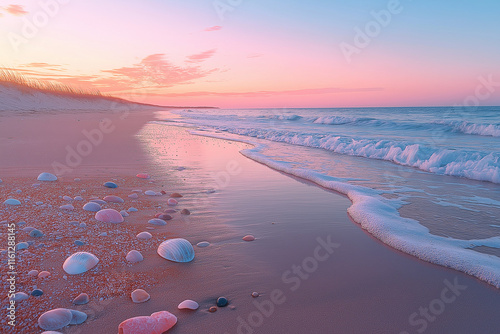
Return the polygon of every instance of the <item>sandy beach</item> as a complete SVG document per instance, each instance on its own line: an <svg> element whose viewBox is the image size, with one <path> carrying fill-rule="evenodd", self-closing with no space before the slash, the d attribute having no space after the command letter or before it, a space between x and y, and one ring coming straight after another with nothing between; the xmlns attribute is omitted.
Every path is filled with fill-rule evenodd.
<svg viewBox="0 0 500 334"><path fill-rule="evenodd" d="M27 249L17 252L17 290L29 294L35 289L42 289L43 295L20 301L16 310L17 324L15 329L9 327L5 315L0 321L2 331L16 333L42 333L36 322L42 313L54 308L68 308L85 312L89 317L83 324L64 327L62 333L116 333L121 322L129 318L148 315L158 311L170 311L179 321L168 333L498 333L500 325L496 320L500 294L496 288L457 271L430 264L392 249L370 236L346 215L350 201L341 195L268 168L244 157L238 152L249 145L192 135L184 128L146 122L154 119L152 111L131 113L122 119L118 113L92 112L19 114L0 117L1 203L10 197L20 200L22 205L15 207L2 206L0 210L3 229L11 222L17 223L17 242L33 242ZM101 198L113 194L124 199L124 203L106 203L104 207L119 210L137 207L120 225L95 221L94 214L81 209L92 198ZM155 250L161 242L173 238L185 238L194 245L195 259L188 263L175 263L159 257ZM63 260L76 251L92 252L100 261L96 267L81 275L67 275L62 268ZM66 167L57 182L38 182L36 178L40 172L54 172L54 161ZM176 211L164 227L147 224L154 215L169 209ZM130 294L134 289L145 289L152 297L146 303L132 303ZM126 262L125 255L134 248L143 254L144 261L132 264ZM178 310L177 305L187 298L199 302L197 311ZM83 201L70 201L75 209L67 212L58 207L70 203L61 196L81 196ZM229 300L229 307L220 307L213 313L208 311L222 295ZM72 300L81 293L88 293L90 301L84 305L73 305ZM32 226L43 232L43 237L33 238L21 229ZM182 194L177 206L167 206L168 195L175 192ZM50 271L47 278L33 278L28 275L29 270ZM153 235L150 240L138 240L135 235L147 231ZM7 306L7 284L2 281L2 303ZM149 181L135 177L140 171L152 175ZM106 181L114 181L119 187L111 190L103 186ZM146 196L146 190L166 193L160 196ZM67 159L72 148L81 159ZM241 237L251 234L257 238L249 243ZM135 190L141 190L137 199L127 197ZM206 240L211 244L203 248L195 245ZM192 215L181 215L179 210L189 209ZM74 245L76 240L84 241L84 246Z"/></svg>

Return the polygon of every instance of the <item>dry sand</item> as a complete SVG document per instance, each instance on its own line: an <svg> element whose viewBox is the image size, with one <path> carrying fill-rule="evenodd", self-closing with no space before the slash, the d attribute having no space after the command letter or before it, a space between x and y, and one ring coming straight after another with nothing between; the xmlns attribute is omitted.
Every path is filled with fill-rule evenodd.
<svg viewBox="0 0 500 334"><path fill-rule="evenodd" d="M499 333L500 325L497 321L500 295L497 289L461 273L426 263L388 248L367 234L348 218L346 210L350 203L346 198L269 169L245 158L237 152L246 145L190 135L184 129L143 123L152 117L150 112L130 115L122 121L117 114L94 113L59 114L0 117L0 179L0 202L10 197L30 200L18 208L0 208L1 220L26 221L28 226L39 228L47 235L36 240L20 230L17 241L35 240L35 245L43 243L45 247L30 247L18 255L18 289L29 294L36 284L45 294L20 302L17 312L19 321L15 331L6 326L5 315L0 320L2 332L41 333L35 322L40 314L52 308L63 307L81 310L90 315L85 324L63 328L62 333L116 333L118 324L128 318L164 310L174 313L180 321L169 333L414 333L425 327L424 333ZM71 168L56 182L33 187L39 172L50 171L54 161L65 163L68 147L76 147L87 138L82 132L98 128L103 118L109 118L116 128L105 136L79 164ZM167 225L150 230L154 239L139 242L134 235L147 229L147 220L166 208L167 196L149 197L142 195L135 201L126 196L136 188L184 194L177 208L188 208L193 214L185 217L176 212ZM140 212L131 213L122 224L99 223L80 207L92 196L102 197L109 194L121 196L126 203L107 205L122 210L134 205ZM184 237L194 244L206 240L212 244L206 248L195 247L196 259L188 264L176 264L160 258L155 251L161 241L173 237ZM84 274L63 278L62 263L66 256L78 250L90 251L100 258L98 266ZM64 202L63 195L84 197L85 201L73 203L76 209L69 214L58 209ZM151 300L142 304L133 304L129 292L141 288L151 293ZM146 260L136 264L126 264L124 255L131 249L141 250ZM194 311L177 311L177 305L187 298L200 303L200 310ZM208 309L220 295L230 299L230 306L209 314ZM26 274L31 269L48 270L53 274L45 279L31 279ZM70 301L81 292L88 293L91 301L87 305L75 306ZM467 287L461 290L442 292L448 287L444 280ZM140 171L151 173L152 180L139 179L133 176ZM117 189L104 188L102 184L111 179L120 185ZM251 243L240 240L245 234L254 234L257 239ZM87 228L76 228L69 221L86 222ZM52 209L33 205L36 201L51 203ZM74 246L76 238L87 242L86 246ZM430 309L428 316L420 315L420 307ZM2 284L2 304L6 305L5 288ZM323 247L329 238L336 245ZM261 293L257 299L251 296L253 290ZM100 232L108 232L108 237L98 237Z"/></svg>

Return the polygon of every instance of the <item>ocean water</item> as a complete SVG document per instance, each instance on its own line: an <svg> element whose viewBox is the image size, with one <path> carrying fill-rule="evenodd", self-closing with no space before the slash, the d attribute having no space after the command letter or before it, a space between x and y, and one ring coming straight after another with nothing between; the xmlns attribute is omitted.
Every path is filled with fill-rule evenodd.
<svg viewBox="0 0 500 334"><path fill-rule="evenodd" d="M243 155L275 169L310 181L348 196L352 203L348 210L352 219L375 237L392 247L430 262L460 270L500 287L500 107L465 108L365 108L331 109L230 109L180 110L160 113L158 123L190 127L192 134L223 138L250 143L253 148L242 151Z"/></svg>

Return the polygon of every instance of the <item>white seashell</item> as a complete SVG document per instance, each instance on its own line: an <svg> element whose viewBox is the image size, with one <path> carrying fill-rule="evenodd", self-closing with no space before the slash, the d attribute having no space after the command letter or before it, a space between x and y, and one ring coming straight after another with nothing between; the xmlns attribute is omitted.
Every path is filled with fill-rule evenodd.
<svg viewBox="0 0 500 334"><path fill-rule="evenodd" d="M146 192L145 190L145 195L152 196L156 196L157 194L156 192L151 190L147 190Z"/></svg>
<svg viewBox="0 0 500 334"><path fill-rule="evenodd" d="M73 198L72 198L68 196L63 196L63 199L67 201L73 201Z"/></svg>
<svg viewBox="0 0 500 334"><path fill-rule="evenodd" d="M185 239L179 238L171 239L165 241L158 246L157 252L160 256L168 260L175 262L189 262L193 260L195 256L194 250L190 242Z"/></svg>
<svg viewBox="0 0 500 334"><path fill-rule="evenodd" d="M63 263L63 268L66 273L74 275L83 273L91 269L96 266L99 260L96 256L90 253L86 252L78 252L73 254L65 260L64 265Z"/></svg>
<svg viewBox="0 0 500 334"><path fill-rule="evenodd" d="M199 304L196 302L192 300L185 300L178 305L178 309L184 309L195 310L199 308Z"/></svg>
<svg viewBox="0 0 500 334"><path fill-rule="evenodd" d="M98 211L95 216L95 219L102 222L111 223L120 223L124 221L124 219L122 215L117 211L113 209L105 209Z"/></svg>
<svg viewBox="0 0 500 334"><path fill-rule="evenodd" d="M132 250L127 254L126 259L129 262L134 263L139 262L144 260L143 256L140 252L136 250Z"/></svg>
<svg viewBox="0 0 500 334"><path fill-rule="evenodd" d="M124 203L124 200L117 196L111 195L103 198L104 201L114 203Z"/></svg>
<svg viewBox="0 0 500 334"><path fill-rule="evenodd" d="M58 308L46 312L41 315L38 319L38 323L39 327L45 330L55 330L60 329L70 324L73 316L71 311L67 309L62 308Z"/></svg>
<svg viewBox="0 0 500 334"><path fill-rule="evenodd" d="M93 212L97 212L101 210L102 209L100 205L98 203L92 202L87 202L83 207L84 210Z"/></svg>
<svg viewBox="0 0 500 334"><path fill-rule="evenodd" d="M73 205L69 204L65 204L67 205L63 205L58 208L62 210L66 210L70 211L75 209Z"/></svg>
<svg viewBox="0 0 500 334"><path fill-rule="evenodd" d="M37 179L39 181L56 181L57 179L57 177L53 174L45 172L44 172L40 174Z"/></svg>
<svg viewBox="0 0 500 334"><path fill-rule="evenodd" d="M150 298L150 296L145 290L141 289L135 289L131 294L132 301L135 303L142 303L148 301Z"/></svg>
<svg viewBox="0 0 500 334"><path fill-rule="evenodd" d="M164 220L157 218L156 218L149 220L148 223L151 224L159 226L163 226L167 224L168 223Z"/></svg>
<svg viewBox="0 0 500 334"><path fill-rule="evenodd" d="M127 196L130 198L133 199L138 199L138 197L139 197L137 193L134 193Z"/></svg>
<svg viewBox="0 0 500 334"><path fill-rule="evenodd" d="M32 270L28 272L28 275L32 277L38 277L39 271L37 270Z"/></svg>
<svg viewBox="0 0 500 334"><path fill-rule="evenodd" d="M82 323L86 321L87 319L87 314L83 312L75 310L70 309L70 311L72 314L72 318L70 322L70 325L77 325Z"/></svg>
<svg viewBox="0 0 500 334"><path fill-rule="evenodd" d="M143 232L139 233L136 237L139 239L143 240L147 240L152 238L152 235L148 232Z"/></svg>
<svg viewBox="0 0 500 334"><path fill-rule="evenodd" d="M75 199L73 200L78 201L83 201L83 198L81 196L77 196L73 198Z"/></svg>
<svg viewBox="0 0 500 334"><path fill-rule="evenodd" d="M7 205L18 206L16 205L21 205L21 202L20 201L16 199L11 198L6 200L5 200L3 204Z"/></svg>
<svg viewBox="0 0 500 334"><path fill-rule="evenodd" d="M178 205L178 201L173 198L169 198L167 202L168 205L170 206L174 206Z"/></svg>

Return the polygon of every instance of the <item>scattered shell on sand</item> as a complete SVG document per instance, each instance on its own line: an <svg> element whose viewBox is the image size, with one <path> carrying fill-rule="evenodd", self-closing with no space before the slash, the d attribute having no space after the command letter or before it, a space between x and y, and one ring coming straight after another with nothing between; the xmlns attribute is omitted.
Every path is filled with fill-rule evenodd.
<svg viewBox="0 0 500 334"><path fill-rule="evenodd" d="M45 331L40 334L62 334L61 332L53 331Z"/></svg>
<svg viewBox="0 0 500 334"><path fill-rule="evenodd" d="M77 196L73 198L75 199L73 200L78 201L83 201L83 197L79 196Z"/></svg>
<svg viewBox="0 0 500 334"><path fill-rule="evenodd" d="M123 217L127 217L130 215L126 212L128 211L122 210L121 209L120 213Z"/></svg>
<svg viewBox="0 0 500 334"><path fill-rule="evenodd" d="M51 275L51 273L47 271L42 271L38 274L38 278L45 278Z"/></svg>
<svg viewBox="0 0 500 334"><path fill-rule="evenodd" d="M183 215L190 215L190 211L187 209L182 209L180 213Z"/></svg>
<svg viewBox="0 0 500 334"><path fill-rule="evenodd" d="M43 295L43 291L40 289L34 289L31 293L31 295L36 297L41 296Z"/></svg>
<svg viewBox="0 0 500 334"><path fill-rule="evenodd" d="M170 194L170 197L173 198L179 198L183 197L181 194L177 193L174 193Z"/></svg>
<svg viewBox="0 0 500 334"><path fill-rule="evenodd" d="M177 317L169 312L165 311L162 311L153 313L149 316L141 316L128 319L119 324L119 334L161 334L170 329L177 323Z"/></svg>
<svg viewBox="0 0 500 334"><path fill-rule="evenodd" d="M242 240L250 242L250 241L254 241L255 239L256 238L252 235L247 235L243 237Z"/></svg>
<svg viewBox="0 0 500 334"><path fill-rule="evenodd" d="M99 199L91 199L90 202L92 202L96 203L100 205L104 205L108 203L107 202L103 200Z"/></svg>
<svg viewBox="0 0 500 334"><path fill-rule="evenodd" d="M149 220L148 223L151 224L159 226L163 226L167 224L167 222L165 220L157 218L156 218Z"/></svg>
<svg viewBox="0 0 500 334"><path fill-rule="evenodd" d="M82 293L76 297L73 301L73 304L79 305L83 305L88 303L89 301L89 297L86 293Z"/></svg>
<svg viewBox="0 0 500 334"><path fill-rule="evenodd" d="M121 198L117 196L111 195L104 197L103 201L114 203L124 203L124 200Z"/></svg>
<svg viewBox="0 0 500 334"><path fill-rule="evenodd" d="M108 181L110 182L105 182L104 185L104 187L111 188L116 188L119 186L116 183L112 182Z"/></svg>
<svg viewBox="0 0 500 334"><path fill-rule="evenodd" d="M84 246L86 243L83 241L79 240L75 240L74 243L76 246Z"/></svg>
<svg viewBox="0 0 500 334"><path fill-rule="evenodd" d="M157 194L156 192L151 190L146 190L144 194L150 196L156 196Z"/></svg>
<svg viewBox="0 0 500 334"><path fill-rule="evenodd" d="M21 205L21 202L19 200L11 198L10 198L4 201L5 206L6 205L10 205L15 206Z"/></svg>
<svg viewBox="0 0 500 334"><path fill-rule="evenodd" d="M37 179L39 181L56 181L57 179L57 177L53 174L46 172L40 173Z"/></svg>
<svg viewBox="0 0 500 334"><path fill-rule="evenodd" d="M32 227L28 226L28 227L23 228L23 231L28 233L35 229L36 228Z"/></svg>
<svg viewBox="0 0 500 334"><path fill-rule="evenodd" d="M133 194L128 195L129 198L134 199L138 199L139 197L137 193L133 193Z"/></svg>
<svg viewBox="0 0 500 334"><path fill-rule="evenodd" d="M148 301L150 298L150 296L145 290L141 289L135 289L131 294L132 301L135 303L142 303Z"/></svg>
<svg viewBox="0 0 500 334"><path fill-rule="evenodd" d="M259 297L259 293L257 292L252 292L251 296L255 298L258 297Z"/></svg>
<svg viewBox="0 0 500 334"><path fill-rule="evenodd" d="M16 244L15 249L18 250L27 249L29 246L30 245L26 242L23 242Z"/></svg>
<svg viewBox="0 0 500 334"><path fill-rule="evenodd" d="M167 204L170 206L174 206L178 205L178 201L173 198L169 198L167 201Z"/></svg>
<svg viewBox="0 0 500 334"><path fill-rule="evenodd" d="M210 243L206 241L202 241L202 242L197 243L197 246L201 248L207 247L211 244Z"/></svg>
<svg viewBox="0 0 500 334"><path fill-rule="evenodd" d="M131 207L126 211L131 212L137 212L138 210L138 209L134 207Z"/></svg>
<svg viewBox="0 0 500 334"><path fill-rule="evenodd" d="M70 322L70 325L77 325L82 323L86 321L88 316L87 315L86 313L80 311L74 310L71 309L70 311L72 314L72 318Z"/></svg>
<svg viewBox="0 0 500 334"><path fill-rule="evenodd" d="M63 263L63 268L66 273L74 275L83 273L91 269L96 266L99 260L96 256L90 253L86 252L78 252L73 254L65 260L64 265Z"/></svg>
<svg viewBox="0 0 500 334"><path fill-rule="evenodd" d="M72 312L68 309L62 308L58 308L46 312L41 315L38 319L38 323L39 327L45 330L55 330L60 329L70 324L71 320L72 320L73 316Z"/></svg>
<svg viewBox="0 0 500 334"><path fill-rule="evenodd" d="M13 295L12 296L10 299L16 301L16 302L24 300L29 298L28 294L27 294L23 292L18 292Z"/></svg>
<svg viewBox="0 0 500 334"><path fill-rule="evenodd" d="M67 205L63 205L58 208L62 210L66 210L70 211L75 209L73 205L69 204L65 204Z"/></svg>
<svg viewBox="0 0 500 334"><path fill-rule="evenodd" d="M168 214L159 214L157 218L160 219L165 220L163 221L171 220L174 218Z"/></svg>
<svg viewBox="0 0 500 334"><path fill-rule="evenodd" d="M170 239L163 242L158 246L157 252L160 256L168 260L175 262L189 262L193 260L195 256L194 250L191 244L188 240L180 238L176 238L174 239Z"/></svg>
<svg viewBox="0 0 500 334"><path fill-rule="evenodd" d="M38 277L39 271L37 270L32 270L28 272L28 275L32 277Z"/></svg>
<svg viewBox="0 0 500 334"><path fill-rule="evenodd" d="M149 179L150 177L151 176L145 173L140 173L135 176L142 179Z"/></svg>
<svg viewBox="0 0 500 334"><path fill-rule="evenodd" d="M199 308L199 304L196 302L192 300L185 300L178 305L178 309L184 309L195 310Z"/></svg>
<svg viewBox="0 0 500 334"><path fill-rule="evenodd" d="M136 235L137 239L143 240L147 240L152 238L152 235L148 232L142 232Z"/></svg>
<svg viewBox="0 0 500 334"><path fill-rule="evenodd" d="M126 260L129 262L134 263L139 262L144 260L143 256L140 252L136 250L133 250L127 253Z"/></svg>
<svg viewBox="0 0 500 334"><path fill-rule="evenodd" d="M95 216L95 219L102 222L111 223L120 223L124 221L124 219L122 215L117 211L113 209L105 209L98 211Z"/></svg>
<svg viewBox="0 0 500 334"><path fill-rule="evenodd" d="M32 229L34 230L30 231L29 235L32 237L38 238L39 237L43 237L44 235L41 231L37 229Z"/></svg>
<svg viewBox="0 0 500 334"><path fill-rule="evenodd" d="M92 212L97 212L101 210L102 209L100 205L98 203L92 202L87 202L83 207L84 210Z"/></svg>
<svg viewBox="0 0 500 334"><path fill-rule="evenodd" d="M68 196L63 196L63 199L67 201L73 201L73 198Z"/></svg>
<svg viewBox="0 0 500 334"><path fill-rule="evenodd" d="M167 209L163 211L165 212L164 213L168 214L171 213L175 213L178 211L174 209Z"/></svg>

